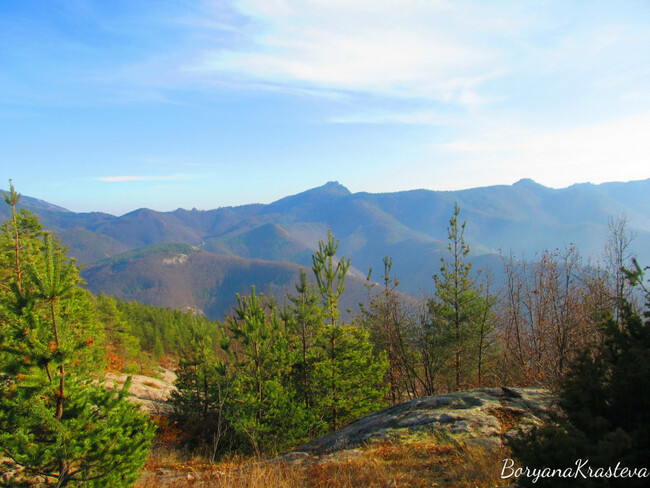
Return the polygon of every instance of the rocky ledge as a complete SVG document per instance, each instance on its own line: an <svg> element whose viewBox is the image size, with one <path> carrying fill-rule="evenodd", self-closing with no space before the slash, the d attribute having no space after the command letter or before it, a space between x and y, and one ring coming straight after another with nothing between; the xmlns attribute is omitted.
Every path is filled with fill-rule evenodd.
<svg viewBox="0 0 650 488"><path fill-rule="evenodd" d="M552 396L547 390L530 388L503 388L482 388L428 397L422 397L386 408L358 420L339 430L311 441L285 456L319 455L341 450L352 449L377 441L388 440L399 440L419 431L437 434L467 443L480 443L488 447L501 445L504 437L515 434L519 428L523 429L540 423L552 407Z"/></svg>

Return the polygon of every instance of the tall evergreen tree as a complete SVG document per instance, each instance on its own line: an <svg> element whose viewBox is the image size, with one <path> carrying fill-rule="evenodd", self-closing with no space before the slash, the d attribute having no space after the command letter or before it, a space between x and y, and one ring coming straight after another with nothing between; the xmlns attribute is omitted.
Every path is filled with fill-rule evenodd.
<svg viewBox="0 0 650 488"><path fill-rule="evenodd" d="M385 406L385 398L387 387L384 380L388 366L385 352L374 354L368 331L352 325L334 326L326 323L321 332L315 339L316 345L322 352L315 369L319 393L314 401L315 407L320 411L323 419L332 430L342 427L359 418Z"/></svg>
<svg viewBox="0 0 650 488"><path fill-rule="evenodd" d="M315 343L320 352L318 361L315 365L320 394L316 401L323 418L332 430L336 429L382 405L385 388L383 381L387 365L384 353L374 358L371 344L367 332L353 326L336 324L339 317L338 301L345 289L344 282L351 261L342 256L337 262L335 258L339 243L328 229L327 243L319 241L319 249L312 257L314 274L329 323L324 323L318 330Z"/></svg>
<svg viewBox="0 0 650 488"><path fill-rule="evenodd" d="M323 310L319 303L320 299L314 288L308 281L305 271L301 268L299 282L295 284L296 294L288 297L291 303L291 324L290 328L295 344L294 348L296 359L293 363L293 375L295 379L298 396L302 399L305 409L309 410L313 403L314 363L317 358L314 348L314 340L322 324Z"/></svg>
<svg viewBox="0 0 650 488"><path fill-rule="evenodd" d="M239 404L234 414L233 422L242 434L248 437L254 449L259 451L272 452L292 444L305 437L304 413L290 386L290 362L287 334L274 306L262 295L258 295L252 286L251 294L246 296L237 296L238 303L232 316L228 318L226 325L231 341L228 350L230 364L234 371L236 396L235 401Z"/></svg>
<svg viewBox="0 0 650 488"><path fill-rule="evenodd" d="M450 341L443 340L443 342L452 342L454 385L455 389L460 389L468 383L471 365L469 357L481 341L479 337L480 325L485 317L484 306L489 306L490 302L480 299L481 287L477 285L476 280L471 274L472 263L467 260L470 249L464 240L465 222L459 224L460 209L457 202L454 207L454 213L449 222L448 233L450 259L441 258L442 263L439 274L434 275L435 294L430 303L431 316L436 326L450 336Z"/></svg>
<svg viewBox="0 0 650 488"><path fill-rule="evenodd" d="M228 339L222 336L220 343L215 344L209 327L215 326L204 321L196 321L191 329L188 344L183 350L176 373L177 377L175 383L176 391L172 393L172 402L175 408L176 417L182 422L188 443L193 447L209 448L209 459L214 460L217 454L226 452L237 442L235 430L233 426L235 393L233 372L228 370L226 362L220 356L229 345Z"/></svg>
<svg viewBox="0 0 650 488"><path fill-rule="evenodd" d="M2 275L7 278L0 294L0 311L4 325L0 339L0 372L0 443L3 455L24 469L24 475L58 486L128 486L137 478L138 470L143 464L153 436L153 429L138 408L126 401L127 383L121 392L107 391L103 386L96 384L86 372L92 365L95 329L88 310L87 293L78 287L79 275L74 263L68 260L50 235L45 234L43 244L37 244L41 226L34 217L15 208L20 198L11 186L11 193L4 198L12 208L12 220L2 228L1 243L11 242L12 251L3 250ZM5 259L13 251L14 259Z"/></svg>
<svg viewBox="0 0 650 488"><path fill-rule="evenodd" d="M341 257L335 264L335 258L339 245L339 241L335 239L329 229L327 243L323 241L319 241L319 249L312 257L313 265L312 267L323 302L332 326L336 326L340 313L338 307L338 300L344 291L345 287L345 276L350 265L350 258L346 261L345 257Z"/></svg>
<svg viewBox="0 0 650 488"><path fill-rule="evenodd" d="M344 256L334 265L336 253L339 246L339 241L335 239L330 230L328 230L327 244L322 239L319 243L319 249L312 257L313 264L312 268L326 313L329 317L330 323L320 329L319 339L327 338L325 343L321 342L320 346L327 349L325 356L329 363L327 371L323 371L320 379L324 384L328 393L329 401L322 403L323 407L328 409L329 426L333 431L337 426L337 415L340 392L338 382L335 375L337 358L337 337L342 333L336 329L339 316L338 301L344 290L345 276L350 265L350 259L346 264Z"/></svg>

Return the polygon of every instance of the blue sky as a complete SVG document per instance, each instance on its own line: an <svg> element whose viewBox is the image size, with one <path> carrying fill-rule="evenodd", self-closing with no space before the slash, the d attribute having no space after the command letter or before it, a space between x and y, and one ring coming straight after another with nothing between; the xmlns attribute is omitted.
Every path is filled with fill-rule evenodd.
<svg viewBox="0 0 650 488"><path fill-rule="evenodd" d="M324 0L161 1L126 0L2 0L0 10L0 188L12 177L18 191L78 211L103 211L119 214L141 207L167 211L178 207L206 209L252 202L268 202L336 179L353 191L385 192L419 188L445 190L512 183L526 176L556 189L578 182L623 181L650 178L650 4L646 1L568 1Z"/></svg>

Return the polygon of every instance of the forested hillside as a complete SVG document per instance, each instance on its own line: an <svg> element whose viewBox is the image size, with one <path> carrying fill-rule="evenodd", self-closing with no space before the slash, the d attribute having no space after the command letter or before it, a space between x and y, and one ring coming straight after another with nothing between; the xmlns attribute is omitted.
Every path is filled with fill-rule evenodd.
<svg viewBox="0 0 650 488"><path fill-rule="evenodd" d="M21 204L35 212L47 227L57 231L73 256L83 265L83 275L90 289L157 305L200 309L212 318L219 318L234 305L233 292L245 292L250 284L282 296L298 275L299 267L311 267L311 255L329 228L341 240L341 253L352 258L350 288L355 297L345 302L345 308L355 307L363 293L361 284L370 267L377 268L386 254L391 256L403 291L415 294L431 288L431 279L445 250L447 219L457 201L468 224L466 237L476 266L492 268L495 280L500 283L504 277L500 253L536 261L545 249L573 247L593 263L601 258L609 221L625 216L629 229L635 236L635 250L642 263L650 259L650 180L595 185L581 184L558 190L547 188L530 180L522 180L511 186L496 186L449 192L418 190L381 194L351 193L336 181L268 204L255 204L201 211L195 209L164 212L142 209L118 217L101 213L78 214L38 200L23 197ZM163 243L180 243L195 247L187 252L174 252L173 248L150 246Z"/></svg>

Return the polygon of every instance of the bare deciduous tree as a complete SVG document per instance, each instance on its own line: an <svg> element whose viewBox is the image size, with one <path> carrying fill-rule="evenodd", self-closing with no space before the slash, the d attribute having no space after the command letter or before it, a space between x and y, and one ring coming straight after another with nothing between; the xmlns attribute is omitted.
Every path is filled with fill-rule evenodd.
<svg viewBox="0 0 650 488"><path fill-rule="evenodd" d="M534 264L516 260L512 255L504 259L506 281L502 292L498 314L499 325L504 346L505 359L511 372L509 381L524 384L554 385L564 375L569 360L581 349L594 341L597 336L587 287L580 265L580 257L574 245L561 250L545 251Z"/></svg>
<svg viewBox="0 0 650 488"><path fill-rule="evenodd" d="M604 250L605 267L610 277L612 291L611 295L616 320L620 322L621 318L621 305L623 301L629 299L631 288L623 268L630 268L635 255L632 250L631 244L636 236L629 228L628 219L624 214L616 218L610 217L608 223L608 235Z"/></svg>

